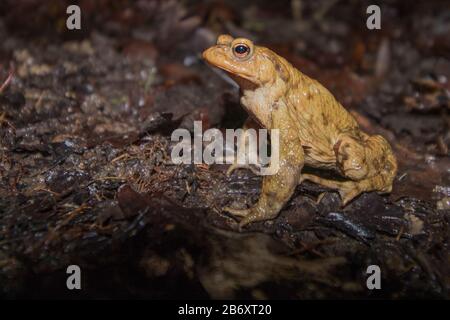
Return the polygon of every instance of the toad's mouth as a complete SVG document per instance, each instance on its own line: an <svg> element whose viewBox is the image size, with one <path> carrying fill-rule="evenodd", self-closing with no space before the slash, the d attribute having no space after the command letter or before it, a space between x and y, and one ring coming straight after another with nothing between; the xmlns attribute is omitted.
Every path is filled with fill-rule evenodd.
<svg viewBox="0 0 450 320"><path fill-rule="evenodd" d="M244 90L254 90L259 86L254 82L252 81L250 77L243 77L245 76L235 74L224 69L229 77L238 84L241 89Z"/></svg>
<svg viewBox="0 0 450 320"><path fill-rule="evenodd" d="M254 80L253 76L240 70L237 73L237 70L231 66L224 63L225 59L222 59L222 63L217 63L218 59L211 59L208 53L209 49L203 53L204 59L207 63L209 65L214 68L214 67L219 69L225 72L233 81L237 83L242 90L253 90L257 88L258 84Z"/></svg>
<svg viewBox="0 0 450 320"><path fill-rule="evenodd" d="M236 70L234 70L224 65L213 65L223 70L231 77L243 79L245 79L249 81L252 81L252 76L249 74L248 74L241 72L237 73Z"/></svg>
<svg viewBox="0 0 450 320"><path fill-rule="evenodd" d="M233 70L230 69L225 66L219 65L210 64L211 66L216 67L224 71L233 81L237 83L242 90L253 90L257 88L258 84L254 82L251 76L243 73L238 74Z"/></svg>

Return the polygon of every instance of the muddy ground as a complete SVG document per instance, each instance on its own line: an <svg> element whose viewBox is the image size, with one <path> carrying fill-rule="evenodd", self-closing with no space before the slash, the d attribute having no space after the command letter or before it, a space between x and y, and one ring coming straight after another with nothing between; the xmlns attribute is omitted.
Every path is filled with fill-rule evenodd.
<svg viewBox="0 0 450 320"><path fill-rule="evenodd" d="M447 1L382 1L382 30L368 30L365 26L368 1L163 1L80 1L83 19L81 31L68 31L65 27L67 5L74 1L3 1L0 7L0 298L248 298L252 299L359 298L448 298L450 283L449 225L450 219L449 101L450 79L450 13ZM220 210L224 206L252 205L259 197L261 178L246 170L238 170L230 177L225 176L227 165L175 165L170 162L171 132L178 127L192 129L194 120L202 121L203 128L239 128L247 116L239 105L238 90L224 75L206 66L199 53L215 42L216 36L222 33L248 37L279 52L303 72L321 81L356 117L364 131L381 134L391 142L399 161L399 172L391 195L364 194L342 209L338 194L313 184L303 183L276 220L252 224L239 234L234 219ZM67 265L78 264L82 270L82 290L75 292L66 290ZM366 268L375 263L382 270L382 290L366 289Z"/></svg>

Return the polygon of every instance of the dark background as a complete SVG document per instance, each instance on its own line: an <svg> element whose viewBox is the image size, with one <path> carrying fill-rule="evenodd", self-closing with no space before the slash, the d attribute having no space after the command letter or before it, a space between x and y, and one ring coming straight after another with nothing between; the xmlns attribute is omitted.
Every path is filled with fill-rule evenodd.
<svg viewBox="0 0 450 320"><path fill-rule="evenodd" d="M448 1L240 1L72 1L2 0L0 8L0 298L225 298L276 299L371 298L447 298L450 280L449 229L449 139L450 13ZM175 166L170 163L170 132L179 127L191 129L194 120L202 120L203 127L238 128L247 117L239 105L237 89L222 74L207 67L199 55L222 33L246 37L279 53L304 73L319 80L349 109L367 133L380 133L389 140L399 160L399 172L391 195L363 194L342 210L338 194L309 183L302 184L276 220L252 224L242 233L236 232L235 220L219 210L225 205L252 204L258 198L261 178L242 170L227 178L225 165ZM82 30L69 32L65 27L67 6L78 2L82 11ZM71 292L66 289L66 267L74 263L82 268L82 291ZM366 268L375 263L382 269L382 291L366 290ZM381 30L367 30L365 9L371 4L381 5Z"/></svg>

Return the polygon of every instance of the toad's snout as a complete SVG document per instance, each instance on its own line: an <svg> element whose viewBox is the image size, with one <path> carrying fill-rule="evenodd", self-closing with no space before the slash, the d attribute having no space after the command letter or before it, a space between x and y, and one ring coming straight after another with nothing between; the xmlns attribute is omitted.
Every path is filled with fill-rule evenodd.
<svg viewBox="0 0 450 320"><path fill-rule="evenodd" d="M211 62L212 59L214 55L214 47L210 47L212 48L209 48L204 51L203 51L202 55L203 59L207 61L207 62Z"/></svg>

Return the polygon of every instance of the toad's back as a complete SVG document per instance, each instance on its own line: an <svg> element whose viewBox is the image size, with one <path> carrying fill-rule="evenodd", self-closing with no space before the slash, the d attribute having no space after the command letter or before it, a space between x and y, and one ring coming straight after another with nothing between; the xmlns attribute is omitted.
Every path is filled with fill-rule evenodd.
<svg viewBox="0 0 450 320"><path fill-rule="evenodd" d="M328 90L315 80L314 80L295 69L291 77L291 89L287 95L287 102L290 115L297 127L300 140L305 152L305 163L313 167L334 169L336 164L336 159L335 148L340 135L351 135L357 138L362 138L357 122L353 117L334 97Z"/></svg>

